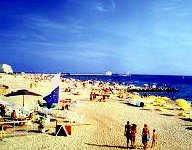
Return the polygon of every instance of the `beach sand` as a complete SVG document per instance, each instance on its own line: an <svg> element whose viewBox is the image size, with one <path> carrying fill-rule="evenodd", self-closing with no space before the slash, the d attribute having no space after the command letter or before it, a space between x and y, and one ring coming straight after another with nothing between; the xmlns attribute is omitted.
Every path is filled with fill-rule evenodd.
<svg viewBox="0 0 192 150"><path fill-rule="evenodd" d="M181 112L177 110L170 110L166 112L160 111L156 111L154 107L146 108L136 107L125 104L125 100L120 99L114 96L106 102L101 102L89 101L90 87L85 88L79 87L81 95L77 95L67 92L60 91L60 99L70 98L78 104L76 107L71 107L70 109L73 113L84 116L84 122L81 124L72 123L75 130L72 135L64 136L57 136L50 134L56 130L54 129L55 122L52 123L54 127L49 128L49 132L44 133L30 132L22 136L11 137L5 138L1 138L0 150L29 149L37 150L42 149L48 150L59 149L73 150L76 149L81 150L88 149L86 150L103 149L126 149L126 139L124 136L124 126L128 119L132 125L132 123L137 124L137 128L136 141L137 149L143 149L141 139L141 134L144 123L148 125L150 130L151 135L154 128L158 133L158 141L155 149L162 150L166 149L173 150L190 150L192 147L192 121L181 119L177 114ZM48 94L52 90L52 86L50 82L45 82L43 81L39 82L36 88L30 88L30 81L25 79L21 76L16 77L7 75L4 75L0 80L1 84L9 85L9 92L24 88L38 93L44 95ZM25 104L30 107L33 108L39 98L40 97L28 96L25 100ZM1 97L1 99L8 101L12 101L22 106L22 97L18 96L14 97ZM66 125L61 118L58 124ZM37 130L36 126L34 125L29 129ZM63 88L66 86L62 85L60 86ZM151 140L148 145L151 146Z"/></svg>

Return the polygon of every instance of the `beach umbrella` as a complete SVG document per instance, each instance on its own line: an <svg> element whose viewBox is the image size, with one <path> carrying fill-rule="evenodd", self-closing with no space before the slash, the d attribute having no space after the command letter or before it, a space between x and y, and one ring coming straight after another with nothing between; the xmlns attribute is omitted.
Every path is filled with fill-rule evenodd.
<svg viewBox="0 0 192 150"><path fill-rule="evenodd" d="M154 95L151 95L146 98L152 99L156 99L158 97Z"/></svg>
<svg viewBox="0 0 192 150"><path fill-rule="evenodd" d="M22 95L23 97L23 108L24 106L24 95L38 96L43 96L37 93L32 92L25 89L22 89L20 90L6 94L5 96L8 97L13 96L17 96Z"/></svg>
<svg viewBox="0 0 192 150"><path fill-rule="evenodd" d="M161 97L161 98L167 101L171 99L170 98L165 96Z"/></svg>
<svg viewBox="0 0 192 150"><path fill-rule="evenodd" d="M185 99L177 99L176 102L179 107L186 107L188 103L187 102Z"/></svg>
<svg viewBox="0 0 192 150"><path fill-rule="evenodd" d="M157 99L157 97L153 95L149 95L151 96L144 97L143 100L145 100L149 102L154 102L155 99Z"/></svg>
<svg viewBox="0 0 192 150"><path fill-rule="evenodd" d="M141 99L141 96L137 95L134 95L130 98L135 99Z"/></svg>
<svg viewBox="0 0 192 150"><path fill-rule="evenodd" d="M156 101L154 102L161 104L165 104L167 102L162 98L158 98L154 100Z"/></svg>

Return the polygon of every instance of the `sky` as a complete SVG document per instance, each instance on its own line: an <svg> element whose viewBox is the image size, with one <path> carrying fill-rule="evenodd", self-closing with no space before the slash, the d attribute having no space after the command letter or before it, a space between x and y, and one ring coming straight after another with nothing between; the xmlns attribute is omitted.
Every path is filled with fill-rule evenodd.
<svg viewBox="0 0 192 150"><path fill-rule="evenodd" d="M14 71L19 72L57 73L104 73L109 70L114 73L146 74L169 75L192 75L192 58L192 1L190 0L45 0L0 0L0 63L5 63L11 65Z"/></svg>

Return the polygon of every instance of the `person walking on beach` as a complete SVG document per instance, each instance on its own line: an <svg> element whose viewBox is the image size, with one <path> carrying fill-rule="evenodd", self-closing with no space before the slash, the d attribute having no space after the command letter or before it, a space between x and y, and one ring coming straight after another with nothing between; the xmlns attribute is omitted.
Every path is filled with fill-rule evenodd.
<svg viewBox="0 0 192 150"><path fill-rule="evenodd" d="M147 125L145 123L144 126L142 133L142 142L144 146L144 147L142 148L147 149L147 145L150 137L149 129Z"/></svg>
<svg viewBox="0 0 192 150"><path fill-rule="evenodd" d="M132 124L131 129L131 147L134 148L135 147L135 143L137 128L136 130L137 126L136 124Z"/></svg>
<svg viewBox="0 0 192 150"><path fill-rule="evenodd" d="M127 148L129 145L129 141L131 138L131 125L130 125L128 120L126 126L125 124L125 129L124 133L126 137L127 141Z"/></svg>
<svg viewBox="0 0 192 150"><path fill-rule="evenodd" d="M157 138L157 133L155 129L153 129L152 140L152 144L151 148L154 148L156 144Z"/></svg>
<svg viewBox="0 0 192 150"><path fill-rule="evenodd" d="M93 92L91 92L90 95L90 101L94 100L93 99Z"/></svg>

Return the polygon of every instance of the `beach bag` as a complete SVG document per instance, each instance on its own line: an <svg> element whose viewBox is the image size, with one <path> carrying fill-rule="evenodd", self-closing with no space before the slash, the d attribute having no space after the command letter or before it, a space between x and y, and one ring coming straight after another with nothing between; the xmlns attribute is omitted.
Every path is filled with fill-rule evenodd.
<svg viewBox="0 0 192 150"><path fill-rule="evenodd" d="M147 141L150 141L150 138L147 134Z"/></svg>
<svg viewBox="0 0 192 150"><path fill-rule="evenodd" d="M126 136L126 131L124 131L124 136Z"/></svg>

